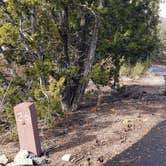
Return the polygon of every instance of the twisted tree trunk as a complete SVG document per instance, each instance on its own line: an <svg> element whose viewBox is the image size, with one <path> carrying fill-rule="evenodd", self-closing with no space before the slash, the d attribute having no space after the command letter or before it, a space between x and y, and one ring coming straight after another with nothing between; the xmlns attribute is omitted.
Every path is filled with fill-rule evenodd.
<svg viewBox="0 0 166 166"><path fill-rule="evenodd" d="M62 107L63 111L75 111L77 110L81 99L83 95L88 83L88 79L87 79L92 67L95 57L95 53L98 39L99 21L97 15L93 15L95 16L94 26L93 30L92 37L87 57L83 59L84 63L84 65L80 66L81 76L77 81L76 79L74 83L76 86L69 85L71 86L69 86L67 85L63 93L62 94ZM82 54L84 54L83 51ZM85 42L84 40L83 42ZM82 57L84 57L83 55ZM84 47L84 44L83 45Z"/></svg>

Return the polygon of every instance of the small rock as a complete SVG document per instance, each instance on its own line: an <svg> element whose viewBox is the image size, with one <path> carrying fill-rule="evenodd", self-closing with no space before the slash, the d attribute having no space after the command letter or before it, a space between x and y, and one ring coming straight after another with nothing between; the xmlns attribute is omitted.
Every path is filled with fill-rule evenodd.
<svg viewBox="0 0 166 166"><path fill-rule="evenodd" d="M128 119L125 119L125 121L124 119L122 123L126 125L130 124L131 122L132 124L132 121Z"/></svg>
<svg viewBox="0 0 166 166"><path fill-rule="evenodd" d="M40 165L48 163L47 162L47 160L45 156L41 156L43 157L35 157L31 159L33 160L35 164Z"/></svg>
<svg viewBox="0 0 166 166"><path fill-rule="evenodd" d="M141 121L145 122L149 120L148 119L146 118Z"/></svg>
<svg viewBox="0 0 166 166"><path fill-rule="evenodd" d="M87 161L83 161L78 165L81 166L89 166L89 162Z"/></svg>
<svg viewBox="0 0 166 166"><path fill-rule="evenodd" d="M63 155L61 159L64 161L70 161L71 159L71 154L65 154L64 157Z"/></svg>
<svg viewBox="0 0 166 166"><path fill-rule="evenodd" d="M29 152L25 150L20 150L16 155L14 159L14 162L18 163L17 162L19 161L27 158L29 154Z"/></svg>
<svg viewBox="0 0 166 166"><path fill-rule="evenodd" d="M102 163L104 162L104 157L102 156L101 155L98 159L99 162Z"/></svg>
<svg viewBox="0 0 166 166"><path fill-rule="evenodd" d="M29 166L33 166L33 161L30 159L23 159L18 162L12 162L6 165L7 166L26 166L24 165Z"/></svg>
<svg viewBox="0 0 166 166"><path fill-rule="evenodd" d="M5 155L1 155L0 158L0 164L4 165L3 164L5 165L6 164L8 163L8 160L6 156Z"/></svg>
<svg viewBox="0 0 166 166"><path fill-rule="evenodd" d="M132 128L133 124L128 124L127 126L128 128Z"/></svg>
<svg viewBox="0 0 166 166"><path fill-rule="evenodd" d="M28 158L29 154L30 153L26 150L20 150L17 154L14 159L14 162L10 164L13 164L10 166L20 166L29 165L33 165L33 160L30 158Z"/></svg>

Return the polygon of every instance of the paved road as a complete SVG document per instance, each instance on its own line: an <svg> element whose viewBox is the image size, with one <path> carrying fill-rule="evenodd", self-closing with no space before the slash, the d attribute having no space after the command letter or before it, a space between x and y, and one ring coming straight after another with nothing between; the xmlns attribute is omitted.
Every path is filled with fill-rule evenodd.
<svg viewBox="0 0 166 166"><path fill-rule="evenodd" d="M166 121L164 118L163 121L153 128L139 141L120 154L116 156L105 164L104 166L166 166ZM158 76L163 76L165 80L165 86L166 84L166 66L155 65L151 66L148 71ZM165 111L166 113L166 108L165 106L163 111ZM157 77L153 77L156 78L157 80ZM157 94L160 95L162 94ZM165 102L166 104L166 99Z"/></svg>
<svg viewBox="0 0 166 166"><path fill-rule="evenodd" d="M148 71L154 73L158 75L166 76L166 66L154 65L150 67Z"/></svg>
<svg viewBox="0 0 166 166"><path fill-rule="evenodd" d="M118 155L114 158L106 163L104 166L166 166L166 121L163 121L151 130L148 134L143 137L140 141L133 145L125 151Z"/></svg>
<svg viewBox="0 0 166 166"><path fill-rule="evenodd" d="M163 77L165 81L165 90L166 88L166 66L156 65L154 65L150 67L148 71L157 75L162 76L163 76Z"/></svg>

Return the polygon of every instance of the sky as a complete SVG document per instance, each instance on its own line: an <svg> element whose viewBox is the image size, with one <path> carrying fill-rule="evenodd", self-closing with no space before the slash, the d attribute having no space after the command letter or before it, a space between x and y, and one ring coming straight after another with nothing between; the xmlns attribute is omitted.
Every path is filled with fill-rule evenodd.
<svg viewBox="0 0 166 166"><path fill-rule="evenodd" d="M162 3L160 5L160 15L161 17L165 17L166 19L166 2Z"/></svg>

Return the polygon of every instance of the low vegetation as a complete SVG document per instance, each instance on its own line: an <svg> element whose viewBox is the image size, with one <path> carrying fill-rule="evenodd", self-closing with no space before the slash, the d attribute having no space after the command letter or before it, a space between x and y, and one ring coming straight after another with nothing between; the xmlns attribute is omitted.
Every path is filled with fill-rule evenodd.
<svg viewBox="0 0 166 166"><path fill-rule="evenodd" d="M138 62L134 65L129 64L125 64L121 67L120 74L121 76L125 76L129 77L134 78L138 76L140 76L150 67L151 63L151 62L147 60L148 61L142 62L140 61Z"/></svg>

